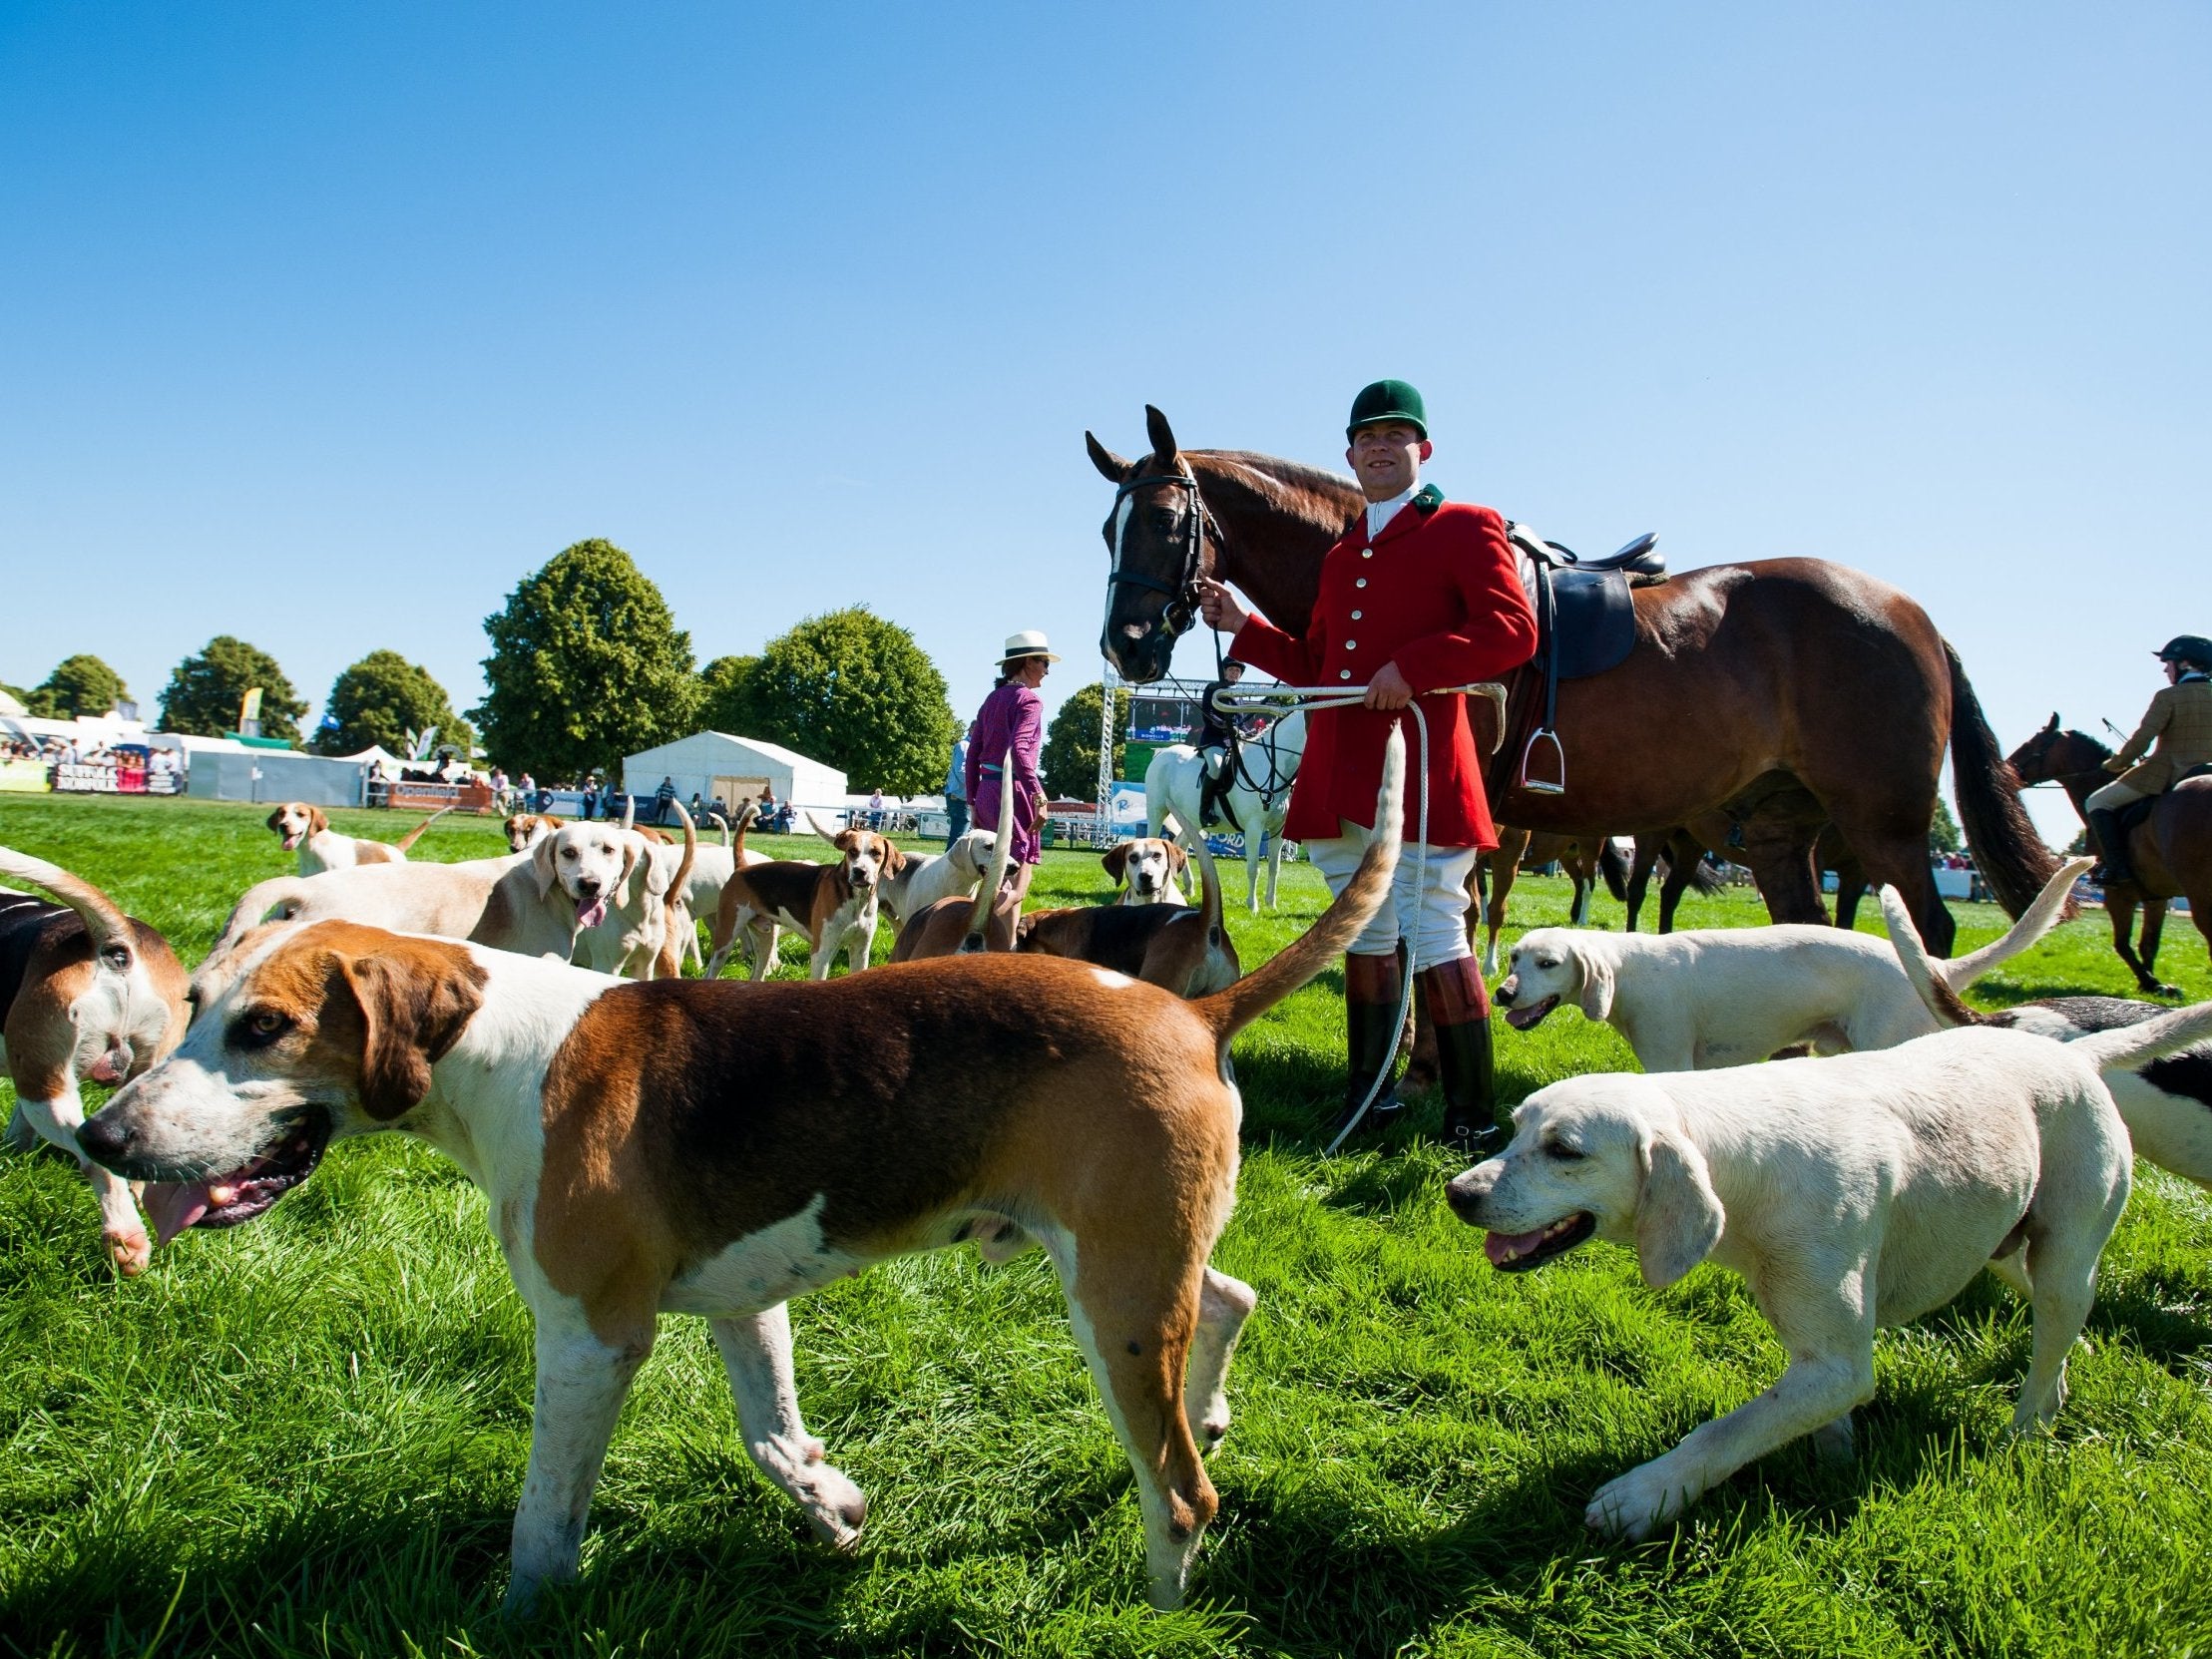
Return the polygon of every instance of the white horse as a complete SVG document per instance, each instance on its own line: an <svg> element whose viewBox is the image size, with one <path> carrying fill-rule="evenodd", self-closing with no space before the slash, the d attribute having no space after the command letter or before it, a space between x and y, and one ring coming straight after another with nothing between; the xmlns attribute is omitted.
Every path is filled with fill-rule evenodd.
<svg viewBox="0 0 2212 1659"><path fill-rule="evenodd" d="M1224 801L1242 831L1250 911L1259 912L1258 882L1263 842L1268 869L1267 905L1276 908L1283 825L1289 796L1306 738L1304 712L1297 710L1274 726L1269 736L1244 740L1239 775ZM1193 746L1178 744L1156 751L1148 765L1145 780L1148 834L1158 838L1170 812L1176 820L1179 840L1188 845L1200 824L1199 793L1204 777L1203 763Z"/></svg>

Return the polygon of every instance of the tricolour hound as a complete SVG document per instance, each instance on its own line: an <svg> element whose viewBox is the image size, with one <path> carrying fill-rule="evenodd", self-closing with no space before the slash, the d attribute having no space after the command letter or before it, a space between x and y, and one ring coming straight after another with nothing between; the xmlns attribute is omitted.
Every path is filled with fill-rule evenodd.
<svg viewBox="0 0 2212 1659"><path fill-rule="evenodd" d="M187 1183L172 1221L228 1226L260 1213L309 1176L331 1138L399 1128L446 1149L487 1192L489 1218L536 1324L537 1411L514 1540L511 1606L576 1573L591 1493L629 1389L666 1312L704 1315L724 1358L750 1454L832 1545L853 1546L866 1509L862 1494L806 1433L793 1393L787 1300L890 1257L975 1240L995 1260L1040 1243L1060 1276L1076 1333L1136 1477L1153 1603L1175 1606L1217 1499L1199 1454L1226 1431L1225 1369L1254 1292L1206 1265L1233 1202L1241 1105L1226 1068L1230 1038L1341 953L1386 897L1401 831L1405 747L1392 738L1373 841L1352 881L1306 935L1228 990L1192 1003L1086 964L989 956L903 965L820 984L620 983L560 964L341 924L275 931L196 1023L171 1060L124 1088L81 1132L85 1149L118 1174Z"/></svg>
<svg viewBox="0 0 2212 1659"><path fill-rule="evenodd" d="M907 855L881 834L851 827L828 837L841 856L830 866L793 861L745 862L745 836L757 810L749 807L740 817L735 844L738 866L723 887L711 929L712 954L703 977L715 980L743 935L751 953L751 980L763 981L774 967L781 928L805 933L810 945L809 977L826 980L840 951L846 952L851 974L868 967L876 930L880 881L903 870Z"/></svg>
<svg viewBox="0 0 2212 1659"><path fill-rule="evenodd" d="M128 1277L141 1273L150 1260L152 1244L126 1183L85 1157L75 1138L82 1121L81 1081L115 1085L146 1070L182 1039L188 1020L186 974L163 936L150 925L127 916L98 888L43 860L0 847L0 875L39 886L63 901L61 906L0 889L0 1057L17 1093L8 1138L27 1149L35 1135L76 1157L99 1202L107 1246L117 1268Z"/></svg>

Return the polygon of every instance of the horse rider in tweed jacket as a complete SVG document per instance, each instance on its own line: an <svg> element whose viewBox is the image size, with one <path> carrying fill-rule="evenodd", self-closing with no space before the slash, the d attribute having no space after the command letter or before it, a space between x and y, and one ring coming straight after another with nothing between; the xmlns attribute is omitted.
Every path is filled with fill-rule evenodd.
<svg viewBox="0 0 2212 1659"><path fill-rule="evenodd" d="M2212 638L2182 634L2155 653L2164 664L2169 685L2155 694L2141 722L2119 751L2104 762L2105 769L2124 775L2090 794L2085 801L2088 819L2103 855L2102 878L2106 883L2132 881L2125 836L2118 828L2117 814L2129 804L2161 794L2194 769L2212 762ZM2156 751L2142 758L2156 740Z"/></svg>

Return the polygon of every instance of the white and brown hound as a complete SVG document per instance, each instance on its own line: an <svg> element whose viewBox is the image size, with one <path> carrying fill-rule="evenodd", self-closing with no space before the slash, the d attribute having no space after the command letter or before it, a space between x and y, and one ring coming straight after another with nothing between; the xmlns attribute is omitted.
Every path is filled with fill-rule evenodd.
<svg viewBox="0 0 2212 1659"><path fill-rule="evenodd" d="M18 1095L8 1137L27 1149L35 1135L76 1157L99 1202L107 1246L117 1268L128 1277L145 1270L152 1244L126 1182L84 1157L75 1135L83 1120L80 1083L118 1084L145 1071L182 1039L188 1020L186 974L161 933L127 916L99 889L47 862L0 847L0 875L39 886L64 901L59 907L24 894L0 890L0 1058Z"/></svg>
<svg viewBox="0 0 2212 1659"><path fill-rule="evenodd" d="M781 928L805 933L810 943L809 976L826 981L841 949L848 955L848 972L857 973L868 967L877 925L880 885L904 869L907 855L881 834L852 827L826 838L839 850L840 860L827 866L794 861L746 862L745 835L756 813L749 807L740 819L734 846L738 863L723 887L711 929L712 953L703 977L717 979L741 935L745 937L752 957L750 979L763 981L774 967Z"/></svg>
<svg viewBox="0 0 2212 1659"><path fill-rule="evenodd" d="M407 853L428 827L452 808L439 808L394 843L355 838L332 831L322 808L293 800L275 808L264 822L277 836L284 851L296 851L300 876L370 864L406 862Z"/></svg>
<svg viewBox="0 0 2212 1659"><path fill-rule="evenodd" d="M1188 903L1178 883L1187 870L1188 856L1174 841L1160 837L1142 837L1118 843L1103 856L1102 862L1109 878L1121 889L1115 902L1128 906L1163 904L1182 906Z"/></svg>
<svg viewBox="0 0 2212 1659"><path fill-rule="evenodd" d="M570 822L535 843L527 857L497 883L470 938L478 943L528 955L547 955L625 978L650 979L679 971L682 940L691 923L682 902L696 845L689 817L677 803L684 839L681 852L647 841L637 832L606 821Z"/></svg>
<svg viewBox="0 0 2212 1659"><path fill-rule="evenodd" d="M705 1316L724 1359L748 1452L832 1545L855 1545L866 1500L805 1430L793 1392L787 1301L889 1257L976 1240L993 1260L1041 1244L1059 1273L1076 1332L1136 1476L1153 1603L1175 1606L1218 1500L1199 1455L1226 1431L1225 1369L1254 1292L1206 1264L1233 1202L1241 1105L1226 1068L1229 1039L1341 952L1387 895L1402 820L1403 744L1394 738L1375 838L1352 882L1305 936L1227 991L1191 1004L1086 964L987 958L914 964L820 984L621 983L559 964L333 923L270 935L166 1063L126 1087L81 1132L85 1150L118 1174L183 1183L170 1222L222 1226L257 1216L310 1174L331 1138L399 1128L447 1150L487 1193L490 1220L536 1324L537 1405L528 1472L515 1522L511 1607L576 1574L592 1492L628 1392L666 1312Z"/></svg>

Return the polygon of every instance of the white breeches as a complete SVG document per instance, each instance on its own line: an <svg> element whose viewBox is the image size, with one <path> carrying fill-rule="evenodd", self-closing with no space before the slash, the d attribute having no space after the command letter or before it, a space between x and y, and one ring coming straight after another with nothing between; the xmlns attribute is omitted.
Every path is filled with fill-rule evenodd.
<svg viewBox="0 0 2212 1659"><path fill-rule="evenodd" d="M2122 781L2114 781L2089 794L2084 803L2087 809L2115 811L2135 802L2149 797L2148 793L2135 788Z"/></svg>
<svg viewBox="0 0 2212 1659"><path fill-rule="evenodd" d="M1409 841L1404 847L1394 877L1391 895L1349 950L1354 955L1389 955L1402 934L1410 941L1414 972L1437 966L1471 955L1467 930L1469 886L1479 854L1476 848L1428 847L1425 878L1417 887L1418 848ZM1304 843L1309 859L1325 878L1333 895L1340 894L1348 883L1370 838L1370 831L1340 819L1340 837Z"/></svg>

